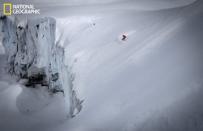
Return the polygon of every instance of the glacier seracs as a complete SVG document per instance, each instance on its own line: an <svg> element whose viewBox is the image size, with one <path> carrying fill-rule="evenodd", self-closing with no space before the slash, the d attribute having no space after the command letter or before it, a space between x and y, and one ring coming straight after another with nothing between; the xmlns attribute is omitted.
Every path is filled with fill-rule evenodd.
<svg viewBox="0 0 203 131"><path fill-rule="evenodd" d="M68 116L73 117L78 113L79 113L82 107L82 100L78 99L76 93L73 89L73 76L70 69L68 67L64 62L64 48L59 45L55 40L56 22L54 18L48 18L50 17L42 18L38 18L22 20L16 17L12 18L13 17L0 16L0 27L2 36L2 43L5 49L7 57L7 69L10 74L16 77L18 81L24 80L23 84L28 87L35 87L36 85L44 87L48 87L49 91L53 93L61 92L64 96L65 104L67 108Z"/></svg>

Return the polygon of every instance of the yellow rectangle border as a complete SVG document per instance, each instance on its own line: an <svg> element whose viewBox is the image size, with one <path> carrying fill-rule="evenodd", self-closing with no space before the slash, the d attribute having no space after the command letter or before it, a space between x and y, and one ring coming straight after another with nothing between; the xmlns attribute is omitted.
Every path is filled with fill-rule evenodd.
<svg viewBox="0 0 203 131"><path fill-rule="evenodd" d="M9 15L13 14L12 13L12 3L4 3L3 6L3 14L8 16ZM7 14L6 7L9 6L10 8L9 12Z"/></svg>

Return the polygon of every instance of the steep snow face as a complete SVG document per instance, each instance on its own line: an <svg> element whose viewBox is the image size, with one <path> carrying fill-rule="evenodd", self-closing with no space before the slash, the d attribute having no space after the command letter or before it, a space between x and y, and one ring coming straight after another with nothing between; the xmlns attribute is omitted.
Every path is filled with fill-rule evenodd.
<svg viewBox="0 0 203 131"><path fill-rule="evenodd" d="M23 115L16 115L17 113L12 110L7 110L8 104L12 106L15 105L15 97L19 91L8 90L4 88L8 84L5 82L1 82L2 90L7 92L0 95L0 110L7 115L0 115L1 118L8 118L0 121L5 121L9 123L6 131L16 131L16 127L21 127L22 131L40 130L44 131L103 131L101 130L110 131L114 130L121 131L202 131L202 119L203 103L201 102L203 94L203 76L202 69L203 65L202 60L203 41L202 2L198 2L186 7L155 11L149 11L149 9L156 10L175 6L169 6L179 1L183 5L190 0L139 0L140 4L143 1L143 6L131 3L116 5L106 5L79 7L62 6L51 8L45 4L40 3L47 11L47 15L42 11L43 15L52 16L59 18L64 17L63 19L57 19L57 23L65 23L60 27L65 31L63 39L67 44L58 44L66 46L65 54L67 55L66 64L73 66L71 70L69 65L68 72L74 73L76 77L73 83L69 83L71 87L73 85L79 89L80 94L85 100L84 107L78 116L62 125L53 122L54 128L47 125L41 124L41 119L48 121L50 117L42 115L47 112L53 112L49 105L45 110L40 110L40 117L29 116L29 121L23 121L21 125L15 124L20 122ZM29 100L35 90L31 91L25 88L27 91L20 96L20 102L16 105L20 107L28 106L24 102ZM52 108L54 107L54 119L61 110L61 106L58 107L58 101L52 104ZM34 99L29 107L35 106L39 100L46 101L43 96L41 99ZM121 40L124 33L128 38L124 41ZM44 130L41 125L48 127L48 129ZM34 126L30 127L29 122L34 123ZM74 79L70 74L65 74L72 79ZM8 94L12 91L12 99ZM75 101L74 105L79 101L74 97ZM159 3L168 3L163 6ZM61 57L57 52L56 57ZM31 96L25 96L31 92ZM146 9L147 11L135 9ZM64 60L58 59L59 62ZM54 67L58 67L56 63ZM26 124L27 128L23 128Z"/></svg>
<svg viewBox="0 0 203 131"><path fill-rule="evenodd" d="M119 131L159 131L164 130L169 131L202 130L202 118L198 118L202 112L203 106L200 101L202 98L202 66L202 32L202 2L185 7L167 10L139 12L131 10L120 11L111 10L111 12L96 12L89 10L90 14L84 14L73 17L71 14L62 20L68 22L63 26L68 34L66 37L68 42L67 49L68 62L71 62L74 66L73 70L76 74L75 85L85 99L84 108L78 117L74 119L68 124L61 127L61 131L67 130L76 131L86 131L105 130L110 131L114 130ZM127 34L127 40L122 42L121 38L122 34ZM79 11L76 8L75 12Z"/></svg>
<svg viewBox="0 0 203 131"><path fill-rule="evenodd" d="M49 91L54 93L61 92L65 95L65 105L67 109L68 115L72 117L81 110L81 104L80 100L76 96L75 90L74 92L73 90L71 70L69 72L67 67L64 63L64 49L58 45L59 41L56 45L55 43L55 39L56 21L52 18L44 18L34 19L25 21L19 20L15 18L12 21L9 17L2 16L1 18L2 34L4 34L2 42L5 48L8 59L8 72L17 77L25 86L30 87L43 86L48 87Z"/></svg>
<svg viewBox="0 0 203 131"><path fill-rule="evenodd" d="M10 54L8 56L8 63L10 66L10 67L9 71L13 70L12 66L14 63L14 58L17 51L17 46L16 42L17 38L15 34L16 30L16 29L13 23L14 23L13 20L9 20L4 16L1 17L1 22L0 24L1 28L2 44L5 48L4 47L6 53Z"/></svg>

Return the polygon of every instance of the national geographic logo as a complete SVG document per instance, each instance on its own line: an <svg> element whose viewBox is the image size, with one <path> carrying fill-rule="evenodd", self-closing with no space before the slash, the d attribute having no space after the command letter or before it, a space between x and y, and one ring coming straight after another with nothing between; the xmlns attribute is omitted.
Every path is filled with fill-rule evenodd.
<svg viewBox="0 0 203 131"><path fill-rule="evenodd" d="M27 14L36 14L36 15L40 14L40 9L36 9L33 4L16 4L8 3L4 3L3 6L3 14L7 16L14 14L14 15Z"/></svg>

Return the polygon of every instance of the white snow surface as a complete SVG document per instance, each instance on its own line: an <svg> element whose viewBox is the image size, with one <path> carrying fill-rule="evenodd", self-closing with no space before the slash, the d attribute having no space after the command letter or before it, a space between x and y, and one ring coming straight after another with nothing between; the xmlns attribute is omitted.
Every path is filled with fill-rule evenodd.
<svg viewBox="0 0 203 131"><path fill-rule="evenodd" d="M202 60L203 56L202 49L203 51L203 22L203 2L191 0L156 0L152 1L148 0L120 1L103 1L107 4L97 4L101 1L87 1L84 6L82 1L68 1L61 5L54 6L56 1L47 2L48 5L39 5L41 1L35 0L36 4L40 7L42 12L41 16L47 16L54 17L57 22L57 30L56 39L61 39L61 46L65 47L66 59L66 64L70 66L75 75L75 79L73 84L80 98L84 100L82 111L73 119L65 120L65 112L63 99L61 95L57 95L51 96L47 94L46 89L28 89L17 84L7 75L2 71L0 75L0 128L4 131L82 131L169 131L199 131L203 130L202 115L203 109L203 105L201 101L203 93L203 64ZM5 64L3 56L1 56L1 70ZM127 37L126 41L121 40L124 33ZM79 6L72 6L68 3L75 4ZM59 38L60 34L64 34Z"/></svg>

